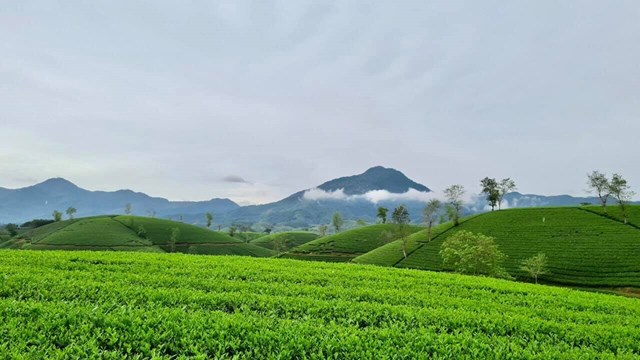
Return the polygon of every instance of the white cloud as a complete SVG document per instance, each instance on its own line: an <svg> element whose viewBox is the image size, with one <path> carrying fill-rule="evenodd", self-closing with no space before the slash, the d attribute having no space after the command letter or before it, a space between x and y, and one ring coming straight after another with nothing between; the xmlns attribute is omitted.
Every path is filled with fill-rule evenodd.
<svg viewBox="0 0 640 360"><path fill-rule="evenodd" d="M345 194L343 189L328 192L317 188L314 188L306 191L303 195L303 199L312 201L323 200L345 200L349 201L366 200L373 203L377 203L385 201L420 201L425 202L434 198L441 198L439 194L432 192L425 193L412 189L404 193L392 193L386 190L373 190L361 195L349 195Z"/></svg>

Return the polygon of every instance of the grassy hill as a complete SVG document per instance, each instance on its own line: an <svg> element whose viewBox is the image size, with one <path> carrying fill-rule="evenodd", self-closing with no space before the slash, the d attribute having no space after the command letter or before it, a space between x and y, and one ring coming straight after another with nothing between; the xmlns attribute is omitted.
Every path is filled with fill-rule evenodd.
<svg viewBox="0 0 640 360"><path fill-rule="evenodd" d="M176 244L176 251L181 252L200 254L214 254L225 255L229 254L253 256L271 256L275 254L271 251L254 245L247 244L224 233L212 231L199 227L178 222L162 219L132 216L101 216L56 222L34 229L4 243L0 247L42 250L118 250L156 252L170 251L169 242L174 228L179 229L179 234ZM142 227L147 235L139 234Z"/></svg>
<svg viewBox="0 0 640 360"><path fill-rule="evenodd" d="M550 273L541 278L546 281L567 284L593 286L640 286L640 229L619 222L599 215L581 208L531 208L498 211L479 215L465 220L458 228L439 228L440 234L430 243L426 243L425 237L413 240L410 254L407 259L403 259L396 242L354 259L355 262L444 271L439 253L443 240L460 229L481 233L494 237L499 247L508 257L504 267L514 276L524 276L519 267L521 261L540 252L545 253L548 257Z"/></svg>
<svg viewBox="0 0 640 360"><path fill-rule="evenodd" d="M284 244L286 249L290 249L301 245L317 239L319 235L314 233L308 232L284 232L267 235L253 240L249 243L270 249L274 250L274 245L279 241Z"/></svg>
<svg viewBox="0 0 640 360"><path fill-rule="evenodd" d="M377 224L349 230L336 234L320 238L292 249L283 257L299 259L333 261L339 262L348 261L362 254L366 253L383 245L390 240L394 240L394 225L390 224ZM423 228L415 226L409 226L406 231L410 234L420 231Z"/></svg>
<svg viewBox="0 0 640 360"><path fill-rule="evenodd" d="M0 320L2 324L1 353L8 358L171 358L264 359L268 358L411 359L417 358L456 359L538 358L553 359L638 358L640 352L640 301L630 298L492 279L449 274L346 264L303 262L288 260L131 253L67 252L28 252L0 250Z"/></svg>

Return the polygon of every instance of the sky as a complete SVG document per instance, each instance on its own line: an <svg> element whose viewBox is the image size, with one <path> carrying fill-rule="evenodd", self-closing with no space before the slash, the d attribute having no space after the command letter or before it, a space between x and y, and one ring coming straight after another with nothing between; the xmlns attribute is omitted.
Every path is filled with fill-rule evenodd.
<svg viewBox="0 0 640 360"><path fill-rule="evenodd" d="M16 1L0 0L0 187L17 188L59 176L91 190L131 189L175 200L203 200L221 196L245 205L272 201L337 177L360 173L375 165L397 168L412 179L437 191L457 182L477 193L481 177L513 178L523 193L585 195L586 174L593 170L622 174L636 191L640 193L640 149L637 143L640 130L640 11L639 1L304 1Z"/></svg>

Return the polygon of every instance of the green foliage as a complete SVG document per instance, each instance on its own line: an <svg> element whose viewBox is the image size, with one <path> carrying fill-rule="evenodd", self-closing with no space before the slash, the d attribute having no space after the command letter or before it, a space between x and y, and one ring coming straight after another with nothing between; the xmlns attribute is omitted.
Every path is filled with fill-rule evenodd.
<svg viewBox="0 0 640 360"><path fill-rule="evenodd" d="M282 249L290 249L317 239L319 235L309 232L282 232L263 236L251 241L250 243L259 246L274 250L276 250L276 244Z"/></svg>
<svg viewBox="0 0 640 360"><path fill-rule="evenodd" d="M468 231L462 230L447 238L442 244L440 254L443 259L443 265L456 271L463 274L486 275L496 277L508 277L507 272L501 267L502 263L506 257L499 249L493 238L480 234L475 234Z"/></svg>
<svg viewBox="0 0 640 360"><path fill-rule="evenodd" d="M55 222L58 222L62 220L62 215L63 215L60 211L56 210L54 210L52 214L52 216Z"/></svg>
<svg viewBox="0 0 640 360"><path fill-rule="evenodd" d="M387 217L388 209L382 206L377 208L377 213L376 217L378 218L380 223L385 224L387 221Z"/></svg>
<svg viewBox="0 0 640 360"><path fill-rule="evenodd" d="M83 358L130 359L233 359L422 359L565 359L636 358L640 352L640 303L636 299L486 278L341 264L323 264L276 259L254 259L239 257L213 257L173 254L58 252L23 252L0 250L0 317L2 333L0 349L3 358L43 359Z"/></svg>
<svg viewBox="0 0 640 360"><path fill-rule="evenodd" d="M68 207L66 211L65 211L69 219L73 219L74 217L74 215L77 211L78 210L74 207Z"/></svg>
<svg viewBox="0 0 640 360"><path fill-rule="evenodd" d="M487 201L493 212L494 210L500 200L500 192L499 185L495 178L490 178L486 177L481 180L481 189L482 187L481 193L485 195Z"/></svg>
<svg viewBox="0 0 640 360"><path fill-rule="evenodd" d="M344 223L344 221L341 214L339 212L335 212L332 217L332 219L331 223L336 233L340 232L341 229Z"/></svg>
<svg viewBox="0 0 640 360"><path fill-rule="evenodd" d="M10 237L13 237L17 235L18 233L18 225L16 224L10 223L6 225L5 224L5 229L9 234Z"/></svg>
<svg viewBox="0 0 640 360"><path fill-rule="evenodd" d="M520 268L532 278L534 279L537 284L539 276L547 273L547 258L544 253L540 253L532 257L524 260L523 260Z"/></svg>
<svg viewBox="0 0 640 360"><path fill-rule="evenodd" d="M423 221L427 226L427 240L431 242L432 236L432 228L435 223L437 215L440 210L441 206L441 202L437 199L430 199L427 203L423 211Z"/></svg>
<svg viewBox="0 0 640 360"><path fill-rule="evenodd" d="M207 212L205 215L206 221L206 227L209 228L211 227L213 219L213 214L211 212Z"/></svg>
<svg viewBox="0 0 640 360"><path fill-rule="evenodd" d="M446 231L435 237L431 243L423 243L404 260L400 261L396 266L435 270L443 270L441 257L439 251L443 241L459 229L487 235L493 237L500 248L508 257L503 265L512 276L529 276L520 269L521 262L539 253L554 254L548 258L549 273L545 275L545 281L572 285L622 287L626 286L640 287L640 230L635 228L590 212L600 210L596 206L588 208L543 208L513 209L483 214L461 220L460 226ZM630 206L628 214L636 214L640 220L640 206ZM612 211L620 209L609 209L610 215L616 214Z"/></svg>
<svg viewBox="0 0 640 360"><path fill-rule="evenodd" d="M609 186L609 191L613 197L617 200L623 218L623 222L626 224L628 222L627 211L628 204L632 197L636 194L630 188L627 182L622 176L618 174L614 174L611 179Z"/></svg>
<svg viewBox="0 0 640 360"><path fill-rule="evenodd" d="M230 237L234 237L236 235L237 231L237 227L235 226L230 226L228 232L228 233Z"/></svg>
<svg viewBox="0 0 640 360"><path fill-rule="evenodd" d="M370 251L384 244L383 235L386 231L394 234L394 241L397 237L394 224L378 224L349 230L340 233L319 238L297 247L290 250L288 256L300 259L311 259L322 260L324 256L329 260L334 261L339 260L344 261L348 261L360 255ZM405 233L410 234L422 230L420 227L407 225Z"/></svg>
<svg viewBox="0 0 640 360"><path fill-rule="evenodd" d="M587 185L590 192L598 196L601 203L603 212L606 214L607 212L607 202L610 195L610 183L605 174L598 171L593 171L592 173L587 175L588 177Z"/></svg>
<svg viewBox="0 0 640 360"><path fill-rule="evenodd" d="M171 232L171 236L169 242L169 248L172 253L176 251L176 244L178 241L180 237L180 230L178 227L174 227Z"/></svg>
<svg viewBox="0 0 640 360"><path fill-rule="evenodd" d="M449 216L449 220L453 221L454 226L458 226L460 221L460 214L462 209L463 203L462 198L465 193L464 187L461 185L452 185L444 190L444 194L448 202L447 207L447 212Z"/></svg>
<svg viewBox="0 0 640 360"><path fill-rule="evenodd" d="M320 237L324 237L328 228L326 225L320 225L318 228L318 233Z"/></svg>
<svg viewBox="0 0 640 360"><path fill-rule="evenodd" d="M147 232L145 228L144 229L144 225L140 224L141 225L138 225L136 233L139 237L143 239L147 239Z"/></svg>
<svg viewBox="0 0 640 360"><path fill-rule="evenodd" d="M273 252L255 245L243 244L241 240L230 237L223 233L211 231L200 227L166 220L133 216L100 216L55 222L26 232L17 236L17 241L1 243L0 247L17 248L25 248L37 250L102 250L159 252L171 250L171 240L173 228L178 228L181 233L173 249L177 252L186 252L195 253L200 250L204 254L220 255L231 254L237 254L249 256L272 256ZM242 233L248 236L252 233Z"/></svg>

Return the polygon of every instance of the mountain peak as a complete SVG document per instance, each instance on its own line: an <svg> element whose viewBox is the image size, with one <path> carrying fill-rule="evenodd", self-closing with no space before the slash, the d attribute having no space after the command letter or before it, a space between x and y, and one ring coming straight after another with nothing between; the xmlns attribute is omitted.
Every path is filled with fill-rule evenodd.
<svg viewBox="0 0 640 360"><path fill-rule="evenodd" d="M407 177L401 172L395 169L381 166L375 166L367 170L362 174L335 179L318 186L318 188L327 191L335 191L341 189L348 195L361 195L370 191L381 190L385 190L394 193L404 193L412 189L422 192L428 192L431 190L423 185L413 181Z"/></svg>
<svg viewBox="0 0 640 360"><path fill-rule="evenodd" d="M69 181L65 179L60 177L51 178L32 186L33 188L37 188L55 191L68 190L72 190L79 189L79 187Z"/></svg>

